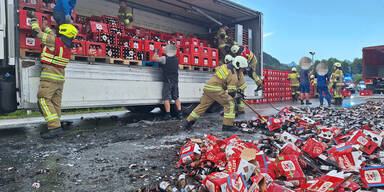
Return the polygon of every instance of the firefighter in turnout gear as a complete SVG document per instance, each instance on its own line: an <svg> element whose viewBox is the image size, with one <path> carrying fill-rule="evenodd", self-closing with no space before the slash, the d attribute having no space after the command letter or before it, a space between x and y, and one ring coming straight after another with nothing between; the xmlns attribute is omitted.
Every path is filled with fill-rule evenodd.
<svg viewBox="0 0 384 192"><path fill-rule="evenodd" d="M125 0L120 0L120 7L118 13L118 17L123 26L128 27L126 28L131 28L133 24L133 16L131 12L128 8Z"/></svg>
<svg viewBox="0 0 384 192"><path fill-rule="evenodd" d="M247 72L249 77L252 78L258 87L256 91L261 90L262 88L262 81L257 74L257 59L253 52L251 51L247 48L243 46L241 46L234 44L231 48L231 52L236 56L241 56L247 59L248 65L249 66Z"/></svg>
<svg viewBox="0 0 384 192"><path fill-rule="evenodd" d="M300 86L299 77L299 73L298 75L297 70L294 66L291 70L293 72L289 74L287 79L290 80L290 84L292 92L292 96L293 102L296 102L298 98L300 93L299 90L299 84Z"/></svg>
<svg viewBox="0 0 384 192"><path fill-rule="evenodd" d="M236 45L237 43L232 40L227 34L228 27L226 26L222 26L218 31L215 37L216 42L217 41L219 52L219 57L220 55L219 61L220 59L219 64L221 65L225 63L224 59L226 59L222 56L226 56L228 54L230 54L230 50L231 46L235 43Z"/></svg>
<svg viewBox="0 0 384 192"><path fill-rule="evenodd" d="M42 64L42 69L40 77L40 81L37 98L38 98L38 105L40 110L46 121L48 129L41 133L41 138L52 138L58 136L62 131L60 120L61 112L61 103L65 74L65 68L69 61L71 55L72 41L77 36L77 30L72 24L63 24L59 26L59 34L57 37L52 30L46 26L42 26L42 31L39 25L39 22L33 12L28 12L28 15L31 19L32 30L36 36L44 45L41 51L41 56L40 60Z"/></svg>
<svg viewBox="0 0 384 192"><path fill-rule="evenodd" d="M342 93L342 89L344 76L342 71L341 64L342 63L336 62L334 65L334 71L331 75L330 80L330 87L332 87L333 97L335 100L335 105L342 105L343 96Z"/></svg>
<svg viewBox="0 0 384 192"><path fill-rule="evenodd" d="M317 98L318 97L317 82L317 77L316 79L315 75L311 75L310 77L311 81L311 83L313 87L314 96Z"/></svg>
<svg viewBox="0 0 384 192"><path fill-rule="evenodd" d="M233 127L233 123L236 115L235 112L235 106L234 99L237 93L237 86L240 72L241 74L248 66L246 59L242 57L235 57L233 61L227 64L224 64L216 68L216 72L207 82L204 87L203 91L204 93L200 99L200 103L191 113L186 120L185 128L189 131L196 120L200 118L206 111L215 101L224 107L224 114L222 131L237 131L237 129Z"/></svg>
<svg viewBox="0 0 384 192"><path fill-rule="evenodd" d="M237 91L240 95L244 95L245 88L247 87L246 81L244 75L244 73L240 73L238 74L239 76L237 86ZM236 97L235 100L236 108L235 106L236 115L244 114L245 112L245 106L244 102L239 98L241 97ZM230 55L226 55L224 60L225 64L231 64L234 58Z"/></svg>

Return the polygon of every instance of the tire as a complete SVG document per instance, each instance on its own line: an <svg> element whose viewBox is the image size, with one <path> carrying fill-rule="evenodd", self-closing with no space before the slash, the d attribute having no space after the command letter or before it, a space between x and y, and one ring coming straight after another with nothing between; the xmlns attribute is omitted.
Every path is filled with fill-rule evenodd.
<svg viewBox="0 0 384 192"><path fill-rule="evenodd" d="M124 107L128 110L133 113L150 113L155 107L156 106L148 105L146 106L130 106Z"/></svg>

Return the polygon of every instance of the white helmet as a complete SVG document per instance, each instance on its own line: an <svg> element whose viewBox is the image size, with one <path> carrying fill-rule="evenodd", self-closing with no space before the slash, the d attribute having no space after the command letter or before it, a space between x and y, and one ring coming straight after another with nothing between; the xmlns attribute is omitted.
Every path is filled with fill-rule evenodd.
<svg viewBox="0 0 384 192"><path fill-rule="evenodd" d="M297 71L296 67L293 67L291 70L291 71L296 72Z"/></svg>
<svg viewBox="0 0 384 192"><path fill-rule="evenodd" d="M229 55L226 55L224 59L224 63L227 64L233 61L234 59L231 55L227 54Z"/></svg>
<svg viewBox="0 0 384 192"><path fill-rule="evenodd" d="M341 63L340 62L336 62L335 64L334 62L334 66L339 68L340 66L341 68Z"/></svg>
<svg viewBox="0 0 384 192"><path fill-rule="evenodd" d="M248 64L247 59L241 56L236 56L232 62L232 63L236 69L245 68L249 67L248 66Z"/></svg>
<svg viewBox="0 0 384 192"><path fill-rule="evenodd" d="M233 54L237 54L240 48L238 45L234 45L231 47L231 51Z"/></svg>
<svg viewBox="0 0 384 192"><path fill-rule="evenodd" d="M311 80L312 79L316 77L313 75L310 76Z"/></svg>

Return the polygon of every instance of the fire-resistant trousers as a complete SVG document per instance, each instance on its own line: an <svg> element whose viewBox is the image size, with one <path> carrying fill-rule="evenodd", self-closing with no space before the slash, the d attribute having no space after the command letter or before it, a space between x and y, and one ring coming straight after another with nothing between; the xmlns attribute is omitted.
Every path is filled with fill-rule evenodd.
<svg viewBox="0 0 384 192"><path fill-rule="evenodd" d="M200 103L191 113L188 117L187 120L189 122L195 120L196 120L202 116L206 111L215 101L217 102L224 107L224 112L223 125L232 126L235 118L235 105L232 97L225 92L224 90L220 91L210 91L204 90L204 92L201 98L200 99Z"/></svg>
<svg viewBox="0 0 384 192"><path fill-rule="evenodd" d="M48 127L49 130L61 127L60 121L61 113L61 103L63 90L64 82L53 82L44 80L40 80L40 83L37 97L38 99L38 104L41 112L43 116L44 117Z"/></svg>

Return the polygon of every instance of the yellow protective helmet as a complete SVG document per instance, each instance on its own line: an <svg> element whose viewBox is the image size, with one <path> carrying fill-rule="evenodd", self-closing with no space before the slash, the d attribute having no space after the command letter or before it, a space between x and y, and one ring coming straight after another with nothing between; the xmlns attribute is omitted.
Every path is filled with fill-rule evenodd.
<svg viewBox="0 0 384 192"><path fill-rule="evenodd" d="M78 33L78 31L76 27L70 24L63 24L59 26L59 34L61 34L69 38L73 38L72 39L76 38L76 37Z"/></svg>
<svg viewBox="0 0 384 192"><path fill-rule="evenodd" d="M340 68L341 67L341 63L337 62L333 64L335 65L333 66Z"/></svg>
<svg viewBox="0 0 384 192"><path fill-rule="evenodd" d="M231 52L234 54L237 54L240 48L241 47L237 45L233 45L231 48Z"/></svg>

